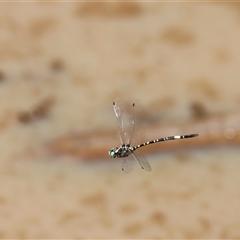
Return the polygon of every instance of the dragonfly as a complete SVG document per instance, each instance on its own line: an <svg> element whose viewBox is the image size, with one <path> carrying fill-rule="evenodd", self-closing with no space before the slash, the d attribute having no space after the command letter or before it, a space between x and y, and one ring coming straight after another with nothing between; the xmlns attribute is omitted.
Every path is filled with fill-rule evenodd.
<svg viewBox="0 0 240 240"><path fill-rule="evenodd" d="M118 121L119 134L121 143L120 147L116 147L109 150L109 156L112 158L123 158L122 166L122 170L127 173L131 172L134 168L135 162L137 161L141 167L143 169L147 171L151 171L151 167L148 161L143 154L137 151L136 150L142 147L152 144L165 141L176 140L196 137L199 135L197 134L179 135L160 138L140 144L133 146L133 142L141 135L140 128L142 122L141 121L138 116L143 110L141 102L139 100L133 103L130 109L126 107L126 106L118 97L113 103L113 109Z"/></svg>

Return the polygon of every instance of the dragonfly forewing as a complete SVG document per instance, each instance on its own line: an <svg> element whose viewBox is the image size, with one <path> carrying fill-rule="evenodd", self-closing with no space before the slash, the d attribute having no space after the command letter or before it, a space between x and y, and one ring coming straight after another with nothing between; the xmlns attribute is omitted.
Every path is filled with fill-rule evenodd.
<svg viewBox="0 0 240 240"><path fill-rule="evenodd" d="M135 122L133 109L129 108L127 108L125 104L119 99L118 98L114 101L113 105L114 111L116 116L118 120L119 130L120 139L122 144L129 144L131 141L132 135L134 130L134 126Z"/></svg>

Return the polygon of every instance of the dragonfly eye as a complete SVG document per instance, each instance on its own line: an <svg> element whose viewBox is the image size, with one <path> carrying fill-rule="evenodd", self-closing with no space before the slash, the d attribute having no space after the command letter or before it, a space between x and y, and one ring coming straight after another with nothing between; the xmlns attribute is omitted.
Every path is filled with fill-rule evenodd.
<svg viewBox="0 0 240 240"><path fill-rule="evenodd" d="M116 152L115 148L111 148L113 149L109 150L109 156L113 158L117 157L116 156Z"/></svg>

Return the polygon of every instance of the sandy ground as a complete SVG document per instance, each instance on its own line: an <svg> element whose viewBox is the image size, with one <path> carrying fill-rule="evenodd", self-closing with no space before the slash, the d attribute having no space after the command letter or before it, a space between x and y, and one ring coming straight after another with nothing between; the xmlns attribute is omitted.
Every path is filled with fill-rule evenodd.
<svg viewBox="0 0 240 240"><path fill-rule="evenodd" d="M131 174L126 174L121 171L121 161L82 161L65 156L47 155L43 147L46 143L66 134L95 129L112 129L116 127L116 121L112 109L112 102L117 96L126 100L139 99L143 102L147 115L158 121L175 121L192 118L191 103L199 103L212 115L222 112L238 112L240 108L239 79L240 43L240 5L236 3L173 3L122 2L108 3L73 3L47 2L30 3L0 3L0 214L0 238L190 238L240 238L239 147L213 147L189 149L147 156L153 170L149 173L144 171L137 165ZM47 99L52 99L52 103L43 103Z"/></svg>

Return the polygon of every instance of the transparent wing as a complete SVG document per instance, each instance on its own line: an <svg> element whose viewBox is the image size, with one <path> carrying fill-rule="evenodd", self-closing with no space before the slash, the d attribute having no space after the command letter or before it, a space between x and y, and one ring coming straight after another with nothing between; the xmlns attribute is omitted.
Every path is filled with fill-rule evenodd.
<svg viewBox="0 0 240 240"><path fill-rule="evenodd" d="M118 98L113 102L113 106L115 114L118 120L119 130L120 139L122 144L128 144L130 143L134 127L134 123L135 123L132 109L127 108L119 98Z"/></svg>
<svg viewBox="0 0 240 240"><path fill-rule="evenodd" d="M116 98L114 102L113 101L113 106L115 114L118 119L121 119L123 114L126 110L126 107L123 103L119 98Z"/></svg>
<svg viewBox="0 0 240 240"><path fill-rule="evenodd" d="M143 107L141 101L137 100L133 103L132 108L132 114L133 128L131 133L130 142L131 145L135 145L139 144L143 142L143 138L144 134L143 129L143 112L144 114Z"/></svg>
<svg viewBox="0 0 240 240"><path fill-rule="evenodd" d="M132 154L127 157L125 158L124 159L122 163L122 169L125 173L129 173L133 171L135 163L135 161L132 155Z"/></svg>
<svg viewBox="0 0 240 240"><path fill-rule="evenodd" d="M146 170L147 171L151 171L151 167L149 163L143 154L142 154L138 152L135 152L131 154L135 159L136 160L137 160L142 169Z"/></svg>
<svg viewBox="0 0 240 240"><path fill-rule="evenodd" d="M118 97L114 102L113 105L114 111L116 116L118 120L119 129L119 133L122 145L123 144L131 144L137 140L141 139L143 135L143 134L140 128L141 124L142 126L142 120L141 122L140 116L143 112L143 107L140 101L138 100L136 101L131 105L127 107Z"/></svg>

